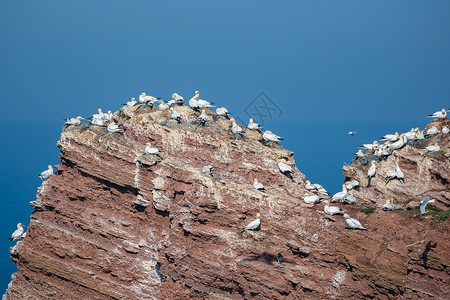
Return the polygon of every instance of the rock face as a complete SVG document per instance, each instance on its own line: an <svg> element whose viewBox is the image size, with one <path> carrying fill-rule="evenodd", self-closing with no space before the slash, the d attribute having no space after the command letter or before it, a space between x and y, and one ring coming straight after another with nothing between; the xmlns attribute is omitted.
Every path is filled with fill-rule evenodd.
<svg viewBox="0 0 450 300"><path fill-rule="evenodd" d="M322 204L304 205L304 175L295 167L291 178L280 173L277 160L284 158L294 167L293 153L275 145L263 145L260 132L247 130L248 139L236 139L230 135L231 123L227 120L213 120L212 114L206 128L168 120L171 111L151 111L142 107L129 107L115 113L114 119L124 130L123 134L106 133L103 128L84 125L70 127L63 132L58 145L61 149L61 162L56 173L39 188L26 238L12 247L12 259L19 268L2 299L249 299L294 299L373 298L382 299L405 298L445 298L449 293L449 220L441 221L442 214L417 215L417 200L426 192L439 201L436 207L448 208L450 171L447 148L444 153L422 156L424 152L410 146L396 152L406 179L404 184L393 182L384 187L382 178L374 178L372 188L352 191L358 200L356 205L340 205L351 216L359 220L368 231L348 231L343 217L324 215ZM395 206L404 209L385 212L378 209L371 214L362 213L361 209L380 204L388 196L396 200ZM344 168L346 177L359 179L363 183L367 166L355 164ZM240 231L261 212L261 227L259 231ZM184 120L196 119L199 114L186 107L176 107ZM142 155L145 143L150 142L161 151L160 155ZM253 188L254 177L264 184L266 191L261 192ZM216 170L211 174L201 173L204 165L212 165ZM392 157L378 165L387 168L392 164ZM442 148L448 146L448 138L438 138Z"/></svg>

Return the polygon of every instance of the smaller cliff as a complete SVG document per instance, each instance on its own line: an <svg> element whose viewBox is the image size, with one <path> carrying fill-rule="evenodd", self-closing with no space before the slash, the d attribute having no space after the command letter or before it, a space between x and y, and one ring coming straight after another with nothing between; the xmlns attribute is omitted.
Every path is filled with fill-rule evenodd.
<svg viewBox="0 0 450 300"><path fill-rule="evenodd" d="M435 137L445 150L442 154L425 155L419 147L407 146L379 164L379 172L371 188L352 192L358 200L356 204L341 206L353 217L361 221L368 231L349 231L342 216L325 216L322 204L308 205L302 200L305 193L304 176L295 166L293 153L277 145L268 146L261 142L261 132L247 130L248 139L236 139L230 134L231 124L208 110L209 122L205 127L170 120L170 111L137 106L121 108L113 117L124 133L106 133L104 128L89 125L71 126L63 132L59 141L61 163L57 173L39 187L26 238L13 246L11 258L19 267L2 299L186 299L319 299L352 298L356 299L445 298L449 293L448 244L449 221L440 221L438 214L417 215L417 201L425 192L438 199L440 207L448 206L448 138ZM399 158L407 180L403 186L393 182L384 187L383 168L389 169L394 158ZM360 180L363 185L367 166L356 162L344 169L346 176ZM291 179L280 173L277 164L282 157L295 168ZM240 232L260 212L263 222L258 232ZM186 121L196 120L200 114L185 106L175 108ZM384 213L378 207L388 195L395 200L396 210ZM142 156L145 144L149 141L162 152L159 156ZM267 187L265 192L256 191L252 186L255 176ZM201 172L203 165L212 165L217 169L212 176ZM365 209L376 205L376 210L369 215ZM283 263L276 261L279 254L283 256ZM433 142L435 138L424 141L424 145ZM426 187L416 187L425 181Z"/></svg>

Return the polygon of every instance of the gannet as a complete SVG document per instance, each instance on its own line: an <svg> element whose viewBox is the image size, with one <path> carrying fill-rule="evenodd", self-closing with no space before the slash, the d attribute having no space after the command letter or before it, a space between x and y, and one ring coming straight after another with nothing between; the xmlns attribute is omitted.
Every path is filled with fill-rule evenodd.
<svg viewBox="0 0 450 300"><path fill-rule="evenodd" d="M228 110L224 107L220 107L216 109L216 114L223 117L228 118L229 118L229 114Z"/></svg>
<svg viewBox="0 0 450 300"><path fill-rule="evenodd" d="M52 174L53 176L53 167L50 165L48 165L48 169L44 171L39 175L40 179L44 180L49 178Z"/></svg>
<svg viewBox="0 0 450 300"><path fill-rule="evenodd" d="M266 130L263 135L263 139L267 142L278 142L284 139L274 134L270 131Z"/></svg>
<svg viewBox="0 0 450 300"><path fill-rule="evenodd" d="M200 125L201 124L203 127L208 121L208 115L207 117L205 109L202 109L201 114L198 119Z"/></svg>
<svg viewBox="0 0 450 300"><path fill-rule="evenodd" d="M358 132L350 131L347 133L352 136L356 135L357 133Z"/></svg>
<svg viewBox="0 0 450 300"><path fill-rule="evenodd" d="M306 180L305 183L305 187L306 189L311 191L313 190L317 190L317 186L313 185L315 184L310 184L312 183L308 180Z"/></svg>
<svg viewBox="0 0 450 300"><path fill-rule="evenodd" d="M416 139L419 140L423 140L424 138L424 132L423 130L421 131L416 132Z"/></svg>
<svg viewBox="0 0 450 300"><path fill-rule="evenodd" d="M438 111L431 115L426 116L428 117L433 118L446 118L447 114L447 113L445 109L440 110L442 111Z"/></svg>
<svg viewBox="0 0 450 300"><path fill-rule="evenodd" d="M145 147L144 154L160 154L159 149L158 149L154 147L153 148L150 142L147 142Z"/></svg>
<svg viewBox="0 0 450 300"><path fill-rule="evenodd" d="M205 100L199 99L199 91L195 91L195 95L189 102L191 108L195 109L204 108L213 107L212 105L213 103Z"/></svg>
<svg viewBox="0 0 450 300"><path fill-rule="evenodd" d="M304 198L303 198L305 203L310 204L315 204L319 202L321 198L317 195L313 194L305 193Z"/></svg>
<svg viewBox="0 0 450 300"><path fill-rule="evenodd" d="M344 202L351 203L349 204L354 204L356 203L356 199L353 195L347 194L348 195L344 198Z"/></svg>
<svg viewBox="0 0 450 300"><path fill-rule="evenodd" d="M376 150L379 146L378 141L373 141L373 143L371 144L364 144L361 146L359 147L363 148L366 148L368 150Z"/></svg>
<svg viewBox="0 0 450 300"><path fill-rule="evenodd" d="M120 126L114 123L116 122L112 122L108 125L107 130L107 132L116 133L116 132L120 132L123 130L119 127Z"/></svg>
<svg viewBox="0 0 450 300"><path fill-rule="evenodd" d="M132 98L131 99L131 100L126 102L125 104L121 104L125 106L131 107L137 104L137 102L134 97Z"/></svg>
<svg viewBox="0 0 450 300"><path fill-rule="evenodd" d="M144 92L139 95L139 103L144 104L149 104L153 105L157 100L161 100L158 98L156 98L152 96L146 95L146 93Z"/></svg>
<svg viewBox="0 0 450 300"><path fill-rule="evenodd" d="M83 117L78 116L75 118L68 118L64 120L66 120L65 124L70 125L79 125L81 121L79 120L84 118L81 118Z"/></svg>
<svg viewBox="0 0 450 300"><path fill-rule="evenodd" d="M399 132L395 132L395 134L388 134L384 136L381 138L379 139L383 141L388 141L393 142L397 141L400 137L398 133Z"/></svg>
<svg viewBox="0 0 450 300"><path fill-rule="evenodd" d="M280 171L284 174L288 173L292 173L293 172L292 167L286 164L287 161L284 159L280 159L278 165Z"/></svg>
<svg viewBox="0 0 450 300"><path fill-rule="evenodd" d="M177 93L173 93L172 95L173 101L174 99L174 104L180 104L184 103L184 98L178 94Z"/></svg>
<svg viewBox="0 0 450 300"><path fill-rule="evenodd" d="M106 112L108 113L103 113L102 119L106 121L110 121L111 120L113 115L111 111Z"/></svg>
<svg viewBox="0 0 450 300"><path fill-rule="evenodd" d="M366 228L362 226L360 222L358 220L351 218L348 214L344 214L344 217L349 227L353 229L357 229L366 230Z"/></svg>
<svg viewBox="0 0 450 300"><path fill-rule="evenodd" d="M96 119L103 120L103 115L104 115L101 109L102 108L98 108L98 114L91 115L93 116L88 119L92 120Z"/></svg>
<svg viewBox="0 0 450 300"><path fill-rule="evenodd" d="M441 131L443 135L444 134L449 134L450 131L448 127L446 126L444 126Z"/></svg>
<svg viewBox="0 0 450 300"><path fill-rule="evenodd" d="M342 191L337 193L332 196L332 200L335 201L341 201L346 198L348 192L346 187L346 183L342 184Z"/></svg>
<svg viewBox="0 0 450 300"><path fill-rule="evenodd" d="M317 189L318 192L324 195L329 195L329 194L326 189L322 188L324 187L319 184L315 183L314 185Z"/></svg>
<svg viewBox="0 0 450 300"><path fill-rule="evenodd" d="M260 226L260 213L257 213L256 218L256 219L250 222L242 231L249 230L253 230L253 231L259 228Z"/></svg>
<svg viewBox="0 0 450 300"><path fill-rule="evenodd" d="M159 109L166 110L172 107L172 106L174 102L170 102L170 101L166 103L164 100L159 100L160 104L158 107ZM173 101L175 100L170 100Z"/></svg>
<svg viewBox="0 0 450 300"><path fill-rule="evenodd" d="M344 212L343 210L335 206L330 206L330 202L329 200L325 200L324 203L325 203L324 210L325 213L331 215L339 214L343 214Z"/></svg>
<svg viewBox="0 0 450 300"><path fill-rule="evenodd" d="M412 129L408 132L404 133L405 137L408 141L415 140L416 138L416 131L415 133L414 129Z"/></svg>
<svg viewBox="0 0 450 300"><path fill-rule="evenodd" d="M392 210L392 206L390 202L391 202L390 199L386 199L386 203L384 205L383 203L382 210L384 211L388 211Z"/></svg>
<svg viewBox="0 0 450 300"><path fill-rule="evenodd" d="M207 174L211 174L214 170L215 168L213 166L209 165L206 165L202 167L202 173Z"/></svg>
<svg viewBox="0 0 450 300"><path fill-rule="evenodd" d="M440 145L439 147L438 143L434 143L436 144L425 147L424 151L425 150L426 150L430 152L436 152L440 151Z"/></svg>
<svg viewBox="0 0 450 300"><path fill-rule="evenodd" d="M181 115L176 111L175 111L173 107L170 107L171 113L171 119L176 120L179 124L181 121Z"/></svg>
<svg viewBox="0 0 450 300"><path fill-rule="evenodd" d="M389 148L395 150L395 149L399 149L403 147L407 142L406 137L405 139L404 134L401 134L399 140L396 141L390 144L389 143Z"/></svg>
<svg viewBox="0 0 450 300"><path fill-rule="evenodd" d="M359 186L359 181L355 180L351 180L351 183L350 181L352 188L355 188Z"/></svg>
<svg viewBox="0 0 450 300"><path fill-rule="evenodd" d="M370 185L371 178L375 175L376 171L376 168L375 161L372 160L371 163L371 165L368 171L368 175L367 176L368 180L368 184L367 187L371 186Z"/></svg>
<svg viewBox="0 0 450 300"><path fill-rule="evenodd" d="M430 196L425 196L424 195L423 200L420 201L420 212L423 216L425 214L425 210L428 203L434 203L435 201L435 199L430 200L429 197Z"/></svg>
<svg viewBox="0 0 450 300"><path fill-rule="evenodd" d="M364 156L364 154L360 148L356 154L355 152L355 156L359 158L363 158Z"/></svg>
<svg viewBox="0 0 450 300"><path fill-rule="evenodd" d="M430 135L434 135L438 133L440 131L437 129L438 128L434 126L432 127L426 131L426 135L428 136Z"/></svg>
<svg viewBox="0 0 450 300"><path fill-rule="evenodd" d="M391 170L387 172L386 179L386 184L391 180L396 178L399 180L403 183L404 181L404 174L401 170L397 161L395 161L396 167L394 170Z"/></svg>
<svg viewBox="0 0 450 300"><path fill-rule="evenodd" d="M257 178L254 178L254 180L253 187L258 190L263 191L265 191L265 188L263 184L259 183Z"/></svg>
<svg viewBox="0 0 450 300"><path fill-rule="evenodd" d="M24 230L22 226L22 223L18 223L17 225L17 229L13 232L10 238L7 239L11 241L17 240L21 238L24 232Z"/></svg>
<svg viewBox="0 0 450 300"><path fill-rule="evenodd" d="M346 181L345 184L347 190L351 190L352 188L351 182L350 181Z"/></svg>
<svg viewBox="0 0 450 300"><path fill-rule="evenodd" d="M236 123L234 118L231 118L230 121L232 125L232 132L234 136L235 134L235 136L242 133L242 128Z"/></svg>
<svg viewBox="0 0 450 300"><path fill-rule="evenodd" d="M93 118L95 119L91 119L90 123L93 125L100 126L104 126L104 120L102 119Z"/></svg>
<svg viewBox="0 0 450 300"><path fill-rule="evenodd" d="M247 128L252 129L259 129L263 127L259 124L258 123L254 123L253 118L250 118L249 123L247 127Z"/></svg>

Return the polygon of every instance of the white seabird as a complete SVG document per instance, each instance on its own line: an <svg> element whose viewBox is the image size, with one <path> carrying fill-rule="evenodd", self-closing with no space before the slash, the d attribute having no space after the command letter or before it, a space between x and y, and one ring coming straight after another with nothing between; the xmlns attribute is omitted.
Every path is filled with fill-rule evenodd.
<svg viewBox="0 0 450 300"><path fill-rule="evenodd" d="M331 215L339 214L343 214L344 212L343 210L335 206L330 206L330 202L329 200L325 200L324 203L325 203L324 210L325 213Z"/></svg>
<svg viewBox="0 0 450 300"><path fill-rule="evenodd" d="M347 195L343 200L343 201L351 204L355 204L356 203L356 199L353 195L349 194L347 194Z"/></svg>
<svg viewBox="0 0 450 300"><path fill-rule="evenodd" d="M425 147L424 151L425 150L426 150L430 152L436 152L440 151L440 145L439 147L438 143L434 143L436 144Z"/></svg>
<svg viewBox="0 0 450 300"><path fill-rule="evenodd" d="M116 133L116 132L120 132L123 130L119 127L120 126L114 123L116 122L112 122L108 125L107 130L107 132Z"/></svg>
<svg viewBox="0 0 450 300"><path fill-rule="evenodd" d="M313 185L315 184L310 184L312 183L308 180L306 180L305 183L305 188L310 191L318 190L317 186Z"/></svg>
<svg viewBox="0 0 450 300"><path fill-rule="evenodd" d="M389 149L393 149L394 150L402 148L407 142L407 139L406 139L404 134L402 133L397 141L393 142L394 143L389 144Z"/></svg>
<svg viewBox="0 0 450 300"><path fill-rule="evenodd" d="M204 108L213 107L212 104L214 103L205 100L199 99L199 91L195 91L195 95L189 102L191 108L195 109Z"/></svg>
<svg viewBox="0 0 450 300"><path fill-rule="evenodd" d="M22 223L18 223L17 225L17 229L13 232L10 238L7 239L11 241L17 240L21 238L24 232L23 226Z"/></svg>
<svg viewBox="0 0 450 300"><path fill-rule="evenodd" d="M350 228L355 229L368 230L364 227L363 227L359 221L350 217L348 214L344 214L344 219L345 217L346 222Z"/></svg>
<svg viewBox="0 0 450 300"><path fill-rule="evenodd" d="M254 122L252 117L251 119L250 117L249 123L247 127L247 128L252 129L259 129L263 127L259 124Z"/></svg>
<svg viewBox="0 0 450 300"><path fill-rule="evenodd" d="M181 121L181 116L179 112L178 114L177 110L176 112L173 107L170 107L171 113L171 119L176 120L179 124Z"/></svg>
<svg viewBox="0 0 450 300"><path fill-rule="evenodd" d="M173 93L172 96L172 97L174 101L173 103L176 104L180 104L184 103L184 98L178 94L177 93Z"/></svg>
<svg viewBox="0 0 450 300"><path fill-rule="evenodd" d="M315 204L320 202L320 196L314 194L310 194L307 192L305 194L303 199L305 203L310 204Z"/></svg>
<svg viewBox="0 0 450 300"><path fill-rule="evenodd" d="M202 173L206 174L210 174L216 169L213 166L209 165L206 165L202 167Z"/></svg>
<svg viewBox="0 0 450 300"><path fill-rule="evenodd" d="M148 155L149 154L160 154L159 149L158 149L154 147L153 148L150 142L147 142L146 145L144 152L144 154Z"/></svg>
<svg viewBox="0 0 450 300"><path fill-rule="evenodd" d="M106 121L110 121L111 120L113 115L111 111L106 112L108 113L103 113L102 119Z"/></svg>
<svg viewBox="0 0 450 300"><path fill-rule="evenodd" d="M389 202L391 202L390 199L386 199L386 203L384 205L383 203L382 210L385 211L391 211L392 209L392 204Z"/></svg>
<svg viewBox="0 0 450 300"><path fill-rule="evenodd" d="M376 150L379 146L378 141L373 141L373 143L371 144L364 144L361 146L359 147L364 148L368 150Z"/></svg>
<svg viewBox="0 0 450 300"><path fill-rule="evenodd" d="M263 135L263 139L267 142L278 142L284 139L281 138L281 137L274 134L270 131L266 130Z"/></svg>
<svg viewBox="0 0 450 300"><path fill-rule="evenodd" d="M426 135L428 136L430 135L434 135L438 133L439 131L437 127L434 126L432 127L426 131Z"/></svg>
<svg viewBox="0 0 450 300"><path fill-rule="evenodd" d="M242 231L249 230L255 230L259 228L261 223L260 218L260 213L257 213L256 218L256 219L250 222Z"/></svg>
<svg viewBox="0 0 450 300"><path fill-rule="evenodd" d="M254 179L253 187L257 190L261 191L265 191L265 188L263 184L258 182L258 180L259 179L255 178Z"/></svg>
<svg viewBox="0 0 450 300"><path fill-rule="evenodd" d="M440 110L442 111L438 111L431 115L426 116L428 117L433 118L446 118L447 114L447 113L445 109Z"/></svg>
<svg viewBox="0 0 450 300"><path fill-rule="evenodd" d="M126 102L125 104L121 104L125 106L131 107L137 104L137 102L134 97L132 98L131 99L131 100Z"/></svg>
<svg viewBox="0 0 450 300"><path fill-rule="evenodd" d="M52 174L53 176L53 167L50 165L48 165L48 169L40 173L39 177L43 180L48 179Z"/></svg>
<svg viewBox="0 0 450 300"><path fill-rule="evenodd" d="M139 95L139 103L142 104L149 104L153 105L159 99L155 97L147 95L146 94L145 92L144 92Z"/></svg>
<svg viewBox="0 0 450 300"><path fill-rule="evenodd" d="M350 131L347 133L352 136L356 135L357 133L358 132Z"/></svg>
<svg viewBox="0 0 450 300"><path fill-rule="evenodd" d="M346 187L346 183L342 184L342 191L337 193L332 196L332 200L335 201L343 201L346 197L348 192Z"/></svg>
<svg viewBox="0 0 450 300"><path fill-rule="evenodd" d="M447 126L444 126L441 131L443 135L444 134L449 134L450 130Z"/></svg>
<svg viewBox="0 0 450 300"><path fill-rule="evenodd" d="M404 174L401 170L397 161L395 161L396 167L394 170L391 170L387 172L386 179L386 184L391 180L396 178L397 179L401 181L403 184L404 180Z"/></svg>
<svg viewBox="0 0 450 300"><path fill-rule="evenodd" d="M90 123L93 125L100 126L104 126L104 120L102 119L92 118L94 119L91 119Z"/></svg>
<svg viewBox="0 0 450 300"><path fill-rule="evenodd" d="M64 120L66 120L65 124L70 125L78 125L82 122L79 120L83 119L82 117L78 116L75 118L68 118Z"/></svg>
<svg viewBox="0 0 450 300"><path fill-rule="evenodd" d="M216 108L216 114L223 117L228 118L229 118L229 114L228 110L224 107L218 107L220 108Z"/></svg>
<svg viewBox="0 0 450 300"><path fill-rule="evenodd" d="M242 134L242 129L236 122L234 118L231 118L230 121L232 125L232 130L231 128L233 135L237 136L238 134Z"/></svg>
<svg viewBox="0 0 450 300"><path fill-rule="evenodd" d="M430 200L429 197L430 196L425 196L424 195L423 200L420 201L420 212L423 216L424 215L426 211L425 210L428 203L434 203L435 201L435 199Z"/></svg>
<svg viewBox="0 0 450 300"><path fill-rule="evenodd" d="M324 194L322 195L326 195L328 196L329 194L325 188L319 184L315 183L314 185L319 193Z"/></svg>
<svg viewBox="0 0 450 300"><path fill-rule="evenodd" d="M388 134L384 136L381 138L379 139L383 141L388 141L393 142L397 141L400 137L398 133L399 132L395 132L395 134Z"/></svg>
<svg viewBox="0 0 450 300"><path fill-rule="evenodd" d="M94 114L88 119L92 120L96 119L101 120L103 120L103 116L104 114L101 109L102 108L98 108L98 113L96 114Z"/></svg>
<svg viewBox="0 0 450 300"><path fill-rule="evenodd" d="M198 119L199 123L204 126L208 121L208 117L206 113L206 110L204 109L202 109L201 114Z"/></svg>
<svg viewBox="0 0 450 300"><path fill-rule="evenodd" d="M288 173L292 173L293 171L292 167L288 165L287 166L287 161L284 159L280 159L278 165L279 169L283 174Z"/></svg>
<svg viewBox="0 0 450 300"><path fill-rule="evenodd" d="M371 165L369 169L368 170L367 176L368 180L368 184L367 187L371 186L370 185L371 179L375 174L376 172L376 168L375 161L372 160L371 163Z"/></svg>
<svg viewBox="0 0 450 300"><path fill-rule="evenodd" d="M364 152L363 154L362 149L359 149L358 152L355 153L355 156L359 158L364 158Z"/></svg>
<svg viewBox="0 0 450 300"><path fill-rule="evenodd" d="M355 188L359 186L359 181L355 180L351 180L351 183L350 181L352 188Z"/></svg>

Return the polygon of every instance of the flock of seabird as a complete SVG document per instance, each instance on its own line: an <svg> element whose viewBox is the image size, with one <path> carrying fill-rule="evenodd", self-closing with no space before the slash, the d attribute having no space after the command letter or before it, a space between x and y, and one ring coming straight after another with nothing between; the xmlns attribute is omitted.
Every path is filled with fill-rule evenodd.
<svg viewBox="0 0 450 300"><path fill-rule="evenodd" d="M332 201L351 203L356 203L356 199L352 195L348 194L348 190L359 187L359 181L353 180L342 184L342 191L335 194L331 197L331 201L324 197L329 197L329 193L319 184L312 184L308 179L304 185L308 191L304 197L304 202L308 204L324 203L324 213L331 215L343 215L349 228L365 230L359 221L350 217L341 208L330 205ZM382 139L385 143L380 146L376 140L371 144L365 144L360 148L373 151L375 156L385 156L390 155L391 151L401 148L410 141L418 140L438 133L437 127L432 127L425 133L417 128L400 135L398 133L385 135ZM122 105L129 107L136 106L147 106L153 108L159 103L158 109L170 110L170 118L180 123L187 121L182 120L181 115L175 110L175 106L185 105L184 98L177 93L173 93L171 100L165 101L160 98L141 93L138 101L134 98ZM113 115L111 111L105 113L99 108L97 113L88 118L90 125L106 127L106 132L115 133L122 133L123 129L112 120ZM195 91L195 95L189 100L189 106L195 111L200 113L196 123L205 127L209 121L206 110L214 107L213 103L199 98L199 91ZM216 116L229 119L231 127L231 134L235 137L247 138L244 131L234 118L230 118L230 112L224 107L216 108ZM262 134L262 140L267 147L284 139L268 130ZM403 182L404 175L396 161L396 168L388 172L386 179L386 183L393 179L397 179ZM293 180L291 176L293 170L286 160L282 158L278 162L278 167L280 172ZM261 225L260 213L258 213L255 220L251 221L242 231L249 230L257 230ZM9 240L17 240L23 238L26 234L20 222ZM81 124L82 117L66 118L64 130L70 126L76 126ZM144 149L144 155L159 155L160 151L147 142ZM38 176L43 180L47 179L55 172L50 164L47 169ZM247 129L258 131L263 127L250 118ZM376 163L372 161L368 171L369 185L371 178L376 174ZM264 185L254 178L253 188L262 192L266 191ZM425 214L425 206L435 201L425 197L420 206L421 213ZM429 116L435 118L446 118L448 112L444 109ZM202 168L202 173L212 175L215 167L207 165ZM440 151L438 144L426 147L425 150L432 152ZM383 210L392 210L391 200L386 200ZM356 154L356 158L363 158L367 155L360 149ZM447 135L450 129L443 127L441 132ZM354 135L357 133L352 131L349 135Z"/></svg>

